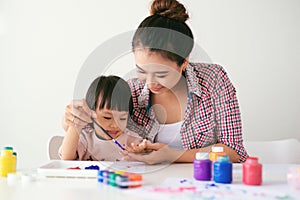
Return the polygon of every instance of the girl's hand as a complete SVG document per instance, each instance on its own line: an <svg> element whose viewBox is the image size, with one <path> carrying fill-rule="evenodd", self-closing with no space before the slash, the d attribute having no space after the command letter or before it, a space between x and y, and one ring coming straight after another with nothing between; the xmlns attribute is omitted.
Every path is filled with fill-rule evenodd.
<svg viewBox="0 0 300 200"><path fill-rule="evenodd" d="M126 146L125 149L127 152L128 153L141 153L146 151L148 141L145 138L141 143L137 144L133 143L133 141L130 145L132 146Z"/></svg>
<svg viewBox="0 0 300 200"><path fill-rule="evenodd" d="M74 126L81 129L83 127L92 122L91 117L96 118L96 113L89 108L84 98L81 100L72 100L69 105L66 106L64 115L62 121L62 125L65 131L67 131L70 126Z"/></svg>
<svg viewBox="0 0 300 200"><path fill-rule="evenodd" d="M171 148L168 145L160 143L155 143L147 145L147 146L146 150L152 150L151 152L146 154L136 153L129 153L123 157L123 160L130 161L139 161L143 162L147 164L155 164L165 162L175 162L183 153L183 151L178 151Z"/></svg>
<svg viewBox="0 0 300 200"><path fill-rule="evenodd" d="M165 144L161 143L152 143L145 139L140 143L139 144L131 143L131 146L124 147L126 148L127 153L139 153L152 152L153 150L157 150L165 146Z"/></svg>

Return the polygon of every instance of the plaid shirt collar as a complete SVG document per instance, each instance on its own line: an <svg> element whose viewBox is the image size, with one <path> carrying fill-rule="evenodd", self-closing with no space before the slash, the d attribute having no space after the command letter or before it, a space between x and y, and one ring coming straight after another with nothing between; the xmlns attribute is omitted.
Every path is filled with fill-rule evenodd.
<svg viewBox="0 0 300 200"><path fill-rule="evenodd" d="M201 87L197 80L197 76L194 70L193 71L194 67L190 64L189 64L186 69L185 74L186 80L187 78L188 95L190 96L191 92L192 93L196 95L200 98L201 98ZM138 98L138 103L139 107L146 107L147 109L148 114L151 106L151 98L150 91L145 83L144 87L141 92L139 97Z"/></svg>

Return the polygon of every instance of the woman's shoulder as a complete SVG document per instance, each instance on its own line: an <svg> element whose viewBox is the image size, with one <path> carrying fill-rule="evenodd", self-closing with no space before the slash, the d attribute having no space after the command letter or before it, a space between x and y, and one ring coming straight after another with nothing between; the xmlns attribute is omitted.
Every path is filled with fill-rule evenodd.
<svg viewBox="0 0 300 200"><path fill-rule="evenodd" d="M202 77L204 76L208 78L214 78L219 75L222 74L226 73L224 69L220 64L210 63L189 63L192 67L193 70L197 76L201 76Z"/></svg>
<svg viewBox="0 0 300 200"><path fill-rule="evenodd" d="M225 70L220 64L208 63L189 63L189 66L187 72L187 78L191 85L197 88L197 86L202 93L209 93L213 92L218 88L222 88L229 87L231 84L230 80Z"/></svg>
<svg viewBox="0 0 300 200"><path fill-rule="evenodd" d="M208 63L189 63L191 67L194 78L196 78L198 82L206 85L214 85L218 82L223 81L229 79L227 74L225 70L220 64Z"/></svg>

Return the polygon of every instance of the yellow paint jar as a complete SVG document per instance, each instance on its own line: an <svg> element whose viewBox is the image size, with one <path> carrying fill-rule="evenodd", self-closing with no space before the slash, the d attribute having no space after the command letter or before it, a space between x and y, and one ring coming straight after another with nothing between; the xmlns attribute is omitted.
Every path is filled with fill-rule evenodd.
<svg viewBox="0 0 300 200"><path fill-rule="evenodd" d="M3 147L5 148L1 151L0 162L0 176L2 177L6 177L8 173L15 173L16 171L16 153L13 152L13 148L11 147Z"/></svg>
<svg viewBox="0 0 300 200"><path fill-rule="evenodd" d="M216 162L219 155L220 156L226 156L226 153L224 152L224 148L220 146L214 146L213 145L212 150L209 154L209 158L212 162Z"/></svg>

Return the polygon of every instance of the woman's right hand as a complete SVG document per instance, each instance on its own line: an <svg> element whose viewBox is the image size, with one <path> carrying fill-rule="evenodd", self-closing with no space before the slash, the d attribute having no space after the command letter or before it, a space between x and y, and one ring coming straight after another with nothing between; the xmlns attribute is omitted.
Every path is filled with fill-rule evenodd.
<svg viewBox="0 0 300 200"><path fill-rule="evenodd" d="M73 100L66 106L64 115L62 121L62 125L65 131L67 131L70 126L74 126L81 129L82 128L86 126L87 124L92 122L91 118L95 118L97 117L95 111L91 110L88 106L84 98L81 100Z"/></svg>

